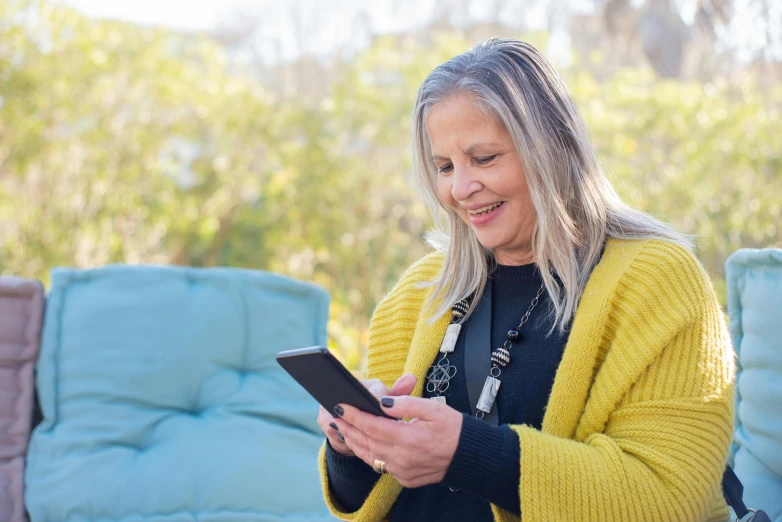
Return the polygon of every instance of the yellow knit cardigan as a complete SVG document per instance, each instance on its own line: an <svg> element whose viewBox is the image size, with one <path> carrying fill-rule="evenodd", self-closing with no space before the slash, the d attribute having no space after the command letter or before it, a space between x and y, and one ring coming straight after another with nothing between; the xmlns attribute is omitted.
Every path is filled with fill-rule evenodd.
<svg viewBox="0 0 782 522"><path fill-rule="evenodd" d="M511 425L520 438L520 505L524 521L723 521L729 518L720 485L733 427L733 353L722 312L704 269L689 252L669 242L609 240L602 259L593 271L582 295L547 406L541 431L524 425ZM431 325L422 305L430 289L418 289L415 283L432 280L441 268L443 256L431 253L411 267L377 308L371 320L367 378L379 378L389 386L403 373L414 373L418 380L413 396L422 396L425 371L435 358L450 317L444 316ZM323 445L319 459L325 501L334 515L344 520L375 521L386 519L402 487L391 475L382 476L359 511L345 514L329 490ZM518 518L492 504L495 521L510 521Z"/></svg>

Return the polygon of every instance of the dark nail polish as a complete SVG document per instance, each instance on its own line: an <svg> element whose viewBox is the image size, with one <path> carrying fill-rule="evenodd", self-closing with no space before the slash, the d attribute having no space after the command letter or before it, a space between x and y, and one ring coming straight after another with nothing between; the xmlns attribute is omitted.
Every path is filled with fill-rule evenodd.
<svg viewBox="0 0 782 522"><path fill-rule="evenodd" d="M343 434L340 433L342 432L338 432L337 434L340 440L344 443L345 443L345 438Z"/></svg>
<svg viewBox="0 0 782 522"><path fill-rule="evenodd" d="M380 402L381 402L381 405L388 408L393 407L394 403L394 399L389 397L383 397Z"/></svg>
<svg viewBox="0 0 782 522"><path fill-rule="evenodd" d="M338 430L338 426L333 422L332 421L329 425L332 429L337 430Z"/></svg>
<svg viewBox="0 0 782 522"><path fill-rule="evenodd" d="M334 407L334 412L337 417L341 417L344 415L344 411L343 408L338 405Z"/></svg>

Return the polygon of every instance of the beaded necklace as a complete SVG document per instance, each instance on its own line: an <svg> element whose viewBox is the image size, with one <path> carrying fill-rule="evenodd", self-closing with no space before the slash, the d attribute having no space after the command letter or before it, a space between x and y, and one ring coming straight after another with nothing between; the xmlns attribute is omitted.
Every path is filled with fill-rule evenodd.
<svg viewBox="0 0 782 522"><path fill-rule="evenodd" d="M427 380L426 390L430 393L436 394L430 398L446 404L446 399L442 394L448 389L450 380L455 376L457 369L451 365L447 356L454 351L462 325L461 320L470 308L471 296L454 304L451 311L452 315L451 323L447 327L439 352L443 355L440 359L428 369L426 376ZM517 327L508 331L506 340L501 347L494 350L491 355L492 366L476 405L476 417L481 418L486 414L490 412L496 400L501 382L499 378L503 369L511 362L511 348L522 339L520 331L529 318L531 313L538 303L540 298L545 290L546 285L542 284Z"/></svg>

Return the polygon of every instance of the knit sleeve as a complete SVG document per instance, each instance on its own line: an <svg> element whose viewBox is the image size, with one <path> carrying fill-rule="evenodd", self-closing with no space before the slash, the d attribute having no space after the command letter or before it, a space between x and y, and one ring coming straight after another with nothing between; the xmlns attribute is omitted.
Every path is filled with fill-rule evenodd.
<svg viewBox="0 0 782 522"><path fill-rule="evenodd" d="M573 439L560 438L526 426L512 426L520 437L520 488L521 510L530 520L580 521L647 520L684 521L727 520L727 510L721 499L720 483L732 434L733 414L733 356L723 314L704 269L685 249L649 241L617 285L603 341L604 359L596 370L590 395ZM501 513L500 519L511 520L510 513Z"/></svg>
<svg viewBox="0 0 782 522"><path fill-rule="evenodd" d="M443 256L437 252L424 257L406 271L392 290L377 307L370 321L368 351L367 378L380 379L390 388L400 375L405 363L416 326L422 315L424 303L432 288L419 286L433 279L440 270Z"/></svg>
<svg viewBox="0 0 782 522"><path fill-rule="evenodd" d="M379 478L378 474L369 466L359 458L354 456L344 456L334 451L327 439L326 444L326 451L327 471L330 489L336 500L348 511L357 511L364 502Z"/></svg>
<svg viewBox="0 0 782 522"><path fill-rule="evenodd" d="M428 289L419 287L419 283L429 281L435 276L441 265L442 255L435 252L424 257L407 270L394 287L377 306L370 322L367 379L381 379L389 388L401 374ZM393 477L387 474L381 476L372 489L363 504L356 511L348 512L339 502L329 487L329 480L326 442L319 453L319 465L322 489L327 506L333 515L343 520L353 520L359 522L373 522L378 520L377 514L389 512L402 487Z"/></svg>
<svg viewBox="0 0 782 522"><path fill-rule="evenodd" d="M491 503L495 504L512 513L520 516L519 501L519 464L520 456L518 435L506 425L494 426L463 412L462 428L456 451L443 479L442 483L450 487L471 492Z"/></svg>

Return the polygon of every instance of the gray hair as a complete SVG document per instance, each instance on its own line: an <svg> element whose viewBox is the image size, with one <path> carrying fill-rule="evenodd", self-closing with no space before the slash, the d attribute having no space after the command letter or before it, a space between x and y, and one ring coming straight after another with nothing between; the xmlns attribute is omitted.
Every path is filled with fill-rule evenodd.
<svg viewBox="0 0 782 522"><path fill-rule="evenodd" d="M442 270L435 281L425 282L422 286L435 286L427 301L427 309L433 309L431 322L447 313L454 303L473 294L482 295L494 253L481 245L469 227L454 210L440 200L437 191L437 170L431 159L432 153L426 128L426 118L432 106L453 96L469 94L486 115L501 123L511 136L522 164L537 218L532 234L531 247L551 302L550 317L553 321L550 333L557 329L562 333L568 328L593 268L599 261L605 239L663 239L692 250L692 238L622 202L598 163L585 126L562 79L540 52L527 43L512 39L490 38L434 69L420 86L413 111L413 158L416 177L436 222L436 229L427 234L428 243L445 254ZM474 299L466 318L473 311L478 300Z"/></svg>

